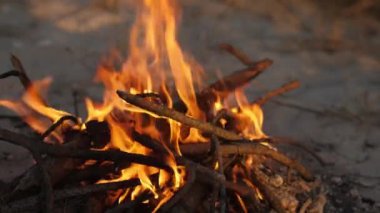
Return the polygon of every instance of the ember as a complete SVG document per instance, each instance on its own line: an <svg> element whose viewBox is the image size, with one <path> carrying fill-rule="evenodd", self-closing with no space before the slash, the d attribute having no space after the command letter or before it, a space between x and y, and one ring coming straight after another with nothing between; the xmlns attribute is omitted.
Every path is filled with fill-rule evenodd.
<svg viewBox="0 0 380 213"><path fill-rule="evenodd" d="M254 211L262 212L273 209L279 212L294 212L302 207L295 194L307 195L318 188L313 176L303 165L279 152L274 146L282 140L267 136L262 129L264 117L261 106L274 97L300 86L298 81L293 81L280 87L255 100L251 101L245 96L242 87L260 74L273 63L268 58L254 63L244 53L225 43L220 47L235 56L247 66L207 86L203 85L204 80L198 64L182 51L176 39L178 13L177 6L172 0L144 0L131 31L128 58L117 71L114 65L116 59L106 60L100 65L95 78L104 85L103 103L97 103L90 98L86 98L87 118L81 119L67 112L52 108L48 105L43 93L52 81L48 78L38 81L30 81L18 57L12 56L13 69L0 77L18 76L26 91L19 101L0 100L0 104L16 112L40 137L29 137L6 130L0 129L0 139L25 147L33 154L36 164L13 182L2 196L3 204L0 212L20 212L30 210L52 212L68 203L77 207L75 211L102 212L120 212L128 210L149 211L198 211L243 212ZM76 197L86 201L84 206ZM280 165L288 169L287 173ZM296 170L299 175L291 173Z"/></svg>

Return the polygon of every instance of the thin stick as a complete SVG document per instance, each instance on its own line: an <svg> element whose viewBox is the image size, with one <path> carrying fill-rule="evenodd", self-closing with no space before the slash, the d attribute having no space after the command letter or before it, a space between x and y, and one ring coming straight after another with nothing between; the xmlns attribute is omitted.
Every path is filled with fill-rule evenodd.
<svg viewBox="0 0 380 213"><path fill-rule="evenodd" d="M24 195L26 191L39 185L39 176L40 170L36 164L29 169L20 177L16 179L10 183L11 188L7 193L3 194L1 199L8 202L17 198ZM84 161L80 159L70 158L54 158L47 156L44 160L47 169L50 176L51 182L54 185L60 181L70 173L78 166L82 164ZM82 133L76 133L71 136L72 139L66 143L59 146L68 147L73 150L82 149L89 149L91 144L88 136ZM15 133L17 140L25 140L30 141L32 148L44 143L37 138L22 137L24 136L18 137L19 133ZM0 136L1 139L5 140L10 137L14 137L14 134L12 135L4 135ZM0 135L5 132L1 131ZM45 154L46 153L38 152L41 154Z"/></svg>
<svg viewBox="0 0 380 213"><path fill-rule="evenodd" d="M240 142L238 143L231 143L221 144L220 149L224 155L237 154L243 155L248 154L263 155L268 157L299 172L304 179L308 180L314 180L313 176L309 170L307 169L299 162L289 158L283 154L272 149L259 143L247 142ZM191 155L195 153L198 155L204 153L208 153L210 147L210 143L199 143L195 144L185 144L180 147L182 154L187 155Z"/></svg>
<svg viewBox="0 0 380 213"><path fill-rule="evenodd" d="M268 199L271 205L276 212L281 213L285 213L287 212L282 205L280 200L275 193L273 189L272 191L268 186L270 185L265 176L260 170L255 168L252 173L252 180L254 184L255 184L264 195L266 199Z"/></svg>
<svg viewBox="0 0 380 213"><path fill-rule="evenodd" d="M248 187L246 187L237 183L234 183L226 180L224 176L215 171L210 169L211 168L206 167L187 159L183 158L177 158L177 161L182 164L184 164L188 166L193 166L195 170L197 173L197 177L201 182L209 184L214 185L215 183L216 182L223 185L228 189L237 193L240 195L245 196L253 195L256 193Z"/></svg>
<svg viewBox="0 0 380 213"><path fill-rule="evenodd" d="M219 98L224 98L230 93L243 86L261 74L266 69L273 64L273 61L269 59L264 59L251 64L246 68L232 72L231 74L227 75L220 79L210 84L199 92L196 95L199 106L206 114L210 111L217 100L216 92ZM186 106L183 101L179 101L173 104L173 108L182 112L186 112Z"/></svg>
<svg viewBox="0 0 380 213"><path fill-rule="evenodd" d="M0 79L4 79L12 76L18 77L20 76L20 72L16 70L10 70L10 71L0 74Z"/></svg>
<svg viewBox="0 0 380 213"><path fill-rule="evenodd" d="M157 115L169 118L191 127L194 127L203 131L207 133L215 134L219 137L229 140L239 140L243 139L243 137L233 132L231 132L215 126L209 123L201 121L185 115L172 109L170 109L162 105L158 105L131 94L120 91L116 91L120 98L131 104L153 113L157 114Z"/></svg>
<svg viewBox="0 0 380 213"><path fill-rule="evenodd" d="M169 155L169 151L157 140L154 139L148 135L144 134L142 134L136 131L132 131L132 136L133 140L146 147L152 150L165 155Z"/></svg>
<svg viewBox="0 0 380 213"><path fill-rule="evenodd" d="M21 62L18 57L14 56L16 55L11 55L11 62L15 70L16 70L20 73L19 74L18 76L20 81L26 90L32 83L31 82L31 81L27 75L23 66Z"/></svg>
<svg viewBox="0 0 380 213"><path fill-rule="evenodd" d="M193 184L196 178L196 174L195 170L193 166L189 166L187 170L187 177L185 185L178 191L176 193L171 199L160 208L160 212L168 212L170 209L172 207L187 195Z"/></svg>
<svg viewBox="0 0 380 213"><path fill-rule="evenodd" d="M222 153L220 149L220 142L218 137L217 136L213 134L211 137L211 141L212 145L215 149L214 155L217 160L218 164L218 172L222 175L224 175L224 171L223 162ZM226 213L226 201L227 199L226 190L225 186L221 184L219 188L220 194L220 201L221 203L220 208L220 212L224 213L225 211ZM223 116L225 116L225 114L223 110L221 112L220 110L213 120L213 125L216 125ZM217 183L215 186L217 187Z"/></svg>
<svg viewBox="0 0 380 213"><path fill-rule="evenodd" d="M34 159L36 160L38 168L39 168L40 172L39 177L40 175L40 185L41 195L39 196L41 200L40 202L42 210L42 212L47 213L52 213L53 211L54 204L53 199L53 188L51 182L50 177L45 166L43 159L38 151L34 150L30 150Z"/></svg>
<svg viewBox="0 0 380 213"><path fill-rule="evenodd" d="M85 186L68 188L54 191L54 200L56 201L72 197L81 196L97 192L114 190L130 188L135 187L141 184L140 178L133 178L128 180L116 182L97 184ZM21 211L32 207L36 205L38 201L38 195L13 202L1 208L2 212L7 212L7 210L12 210L9 212ZM153 179L158 177L158 174L152 174L149 178Z"/></svg>
<svg viewBox="0 0 380 213"><path fill-rule="evenodd" d="M226 51L227 52L236 57L239 61L248 66L252 65L254 62L242 51L230 44L226 43L223 43L219 45L219 48Z"/></svg>
<svg viewBox="0 0 380 213"><path fill-rule="evenodd" d="M148 92L150 93L140 93L135 95L138 96L142 98L156 98L160 99L160 97L161 99L160 94L152 92Z"/></svg>
<svg viewBox="0 0 380 213"><path fill-rule="evenodd" d="M300 173L302 177L306 179L307 180L314 180L313 176L308 169L305 168L302 164L295 160L289 158L281 153L261 144L256 143L237 143L235 144L224 144L221 146L221 150L225 155L232 154L252 154L263 155L269 157L282 164L294 169Z"/></svg>
<svg viewBox="0 0 380 213"><path fill-rule="evenodd" d="M78 120L77 117L75 117L71 115L67 115L62 117L58 120L58 121L54 123L41 135L41 139L43 140L44 139L48 136L60 126L63 122L68 120L72 121L76 124L78 124Z"/></svg>
<svg viewBox="0 0 380 213"><path fill-rule="evenodd" d="M281 87L270 91L263 96L257 99L253 102L255 104L262 105L264 104L274 97L281 95L289 91L299 88L300 84L301 83L297 80L293 81L292 81L281 86Z"/></svg>
<svg viewBox="0 0 380 213"><path fill-rule="evenodd" d="M248 67L242 70L234 72L231 74L226 76L210 85L207 89L212 89L218 92L230 92L242 86L256 77L260 74L266 69L273 64L273 61L269 59L263 59L252 64Z"/></svg>
<svg viewBox="0 0 380 213"><path fill-rule="evenodd" d="M54 156L59 157L64 157L84 159L107 160L116 162L123 161L151 166L163 169L169 172L173 172L170 166L156 158L139 154L135 154L124 152L117 150L97 151L99 150L81 150L73 149L62 146L53 145L41 142L36 144L36 139L30 138L26 136L6 130L0 128L0 139L23 147L29 150L38 150L39 153L43 153Z"/></svg>

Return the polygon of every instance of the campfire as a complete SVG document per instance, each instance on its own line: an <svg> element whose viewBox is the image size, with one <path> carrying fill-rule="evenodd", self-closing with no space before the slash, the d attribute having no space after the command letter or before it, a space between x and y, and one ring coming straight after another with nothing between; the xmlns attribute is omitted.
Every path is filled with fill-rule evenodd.
<svg viewBox="0 0 380 213"><path fill-rule="evenodd" d="M30 136L0 128L0 139L29 149L36 163L22 175L8 184L1 197L1 212L123 212L127 211L166 212L205 212L267 212L272 209L278 212L304 212L321 211L326 201L320 184L300 162L288 157L276 148L277 144L300 145L290 141L268 136L262 129L264 117L261 107L270 99L299 87L299 81L293 81L273 90L254 100L250 100L244 93L244 87L268 68L273 63L269 58L254 62L241 51L229 44L223 44L219 47L240 60L245 67L210 84L205 84L205 74L193 58L183 52L177 40L177 21L179 17L178 6L171 0L144 0L140 6L130 35L128 58L124 61L116 54L103 60L98 68L95 79L104 85L103 101L99 102L89 98L84 99L88 115L84 118L75 113L66 112L49 106L44 94L50 83L50 78L34 81L30 80L20 60L15 56L10 57L13 67L11 71L1 74L1 78L17 76L26 91L19 100L0 100L0 105L16 112L35 133Z"/></svg>

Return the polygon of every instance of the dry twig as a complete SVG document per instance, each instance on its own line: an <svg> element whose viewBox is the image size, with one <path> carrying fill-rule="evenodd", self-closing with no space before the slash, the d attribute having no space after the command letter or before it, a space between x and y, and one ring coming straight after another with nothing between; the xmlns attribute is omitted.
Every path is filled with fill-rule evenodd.
<svg viewBox="0 0 380 213"><path fill-rule="evenodd" d="M267 200L268 198L268 200L273 208L274 209L279 213L285 213L287 212L284 208L280 200L272 189L269 188L269 183L266 179L264 174L258 169L253 169L252 178L253 183L257 186L264 195Z"/></svg>
<svg viewBox="0 0 380 213"><path fill-rule="evenodd" d="M72 149L62 146L53 145L44 143L36 143L35 139L24 136L20 134L9 131L8 130L0 129L0 139L23 147L29 150L35 150L41 153L47 154L52 156L74 158L87 159L104 160L108 160L116 162L125 161L133 163L142 164L159 168L163 169L170 172L172 171L171 167L156 158L139 154L128 153L117 150L100 151L96 150L80 150Z"/></svg>
<svg viewBox="0 0 380 213"><path fill-rule="evenodd" d="M15 70L19 72L19 74L17 75L20 81L26 90L32 83L31 82L31 81L27 75L23 66L20 60L15 55L11 55L11 61L13 66Z"/></svg>
<svg viewBox="0 0 380 213"><path fill-rule="evenodd" d="M219 48L226 51L227 52L236 57L239 61L248 66L252 65L254 62L242 51L230 44L226 43L223 43L219 45Z"/></svg>
<svg viewBox="0 0 380 213"><path fill-rule="evenodd" d="M66 121L69 120L75 123L76 125L79 122L77 118L71 115L67 115L62 117L52 125L41 135L41 139L43 140L44 139L48 136L54 131L62 124Z"/></svg>
<svg viewBox="0 0 380 213"><path fill-rule="evenodd" d="M110 191L120 189L132 188L141 184L140 178L133 178L128 180L123 181L106 183L90 185L80 187L76 187L57 190L53 192L55 201L78 196L104 191ZM2 207L0 212L16 212L24 210L32 207L36 205L38 200L38 196L33 196L17 201L13 202ZM148 178L153 179L158 178L158 174L153 174Z"/></svg>
<svg viewBox="0 0 380 213"><path fill-rule="evenodd" d="M296 89L300 86L300 82L296 80L294 81L292 81L281 86L281 87L270 91L263 96L257 99L253 102L255 104L262 105L264 104L272 98L283 94L289 91Z"/></svg>
<svg viewBox="0 0 380 213"><path fill-rule="evenodd" d="M221 151L224 155L235 154L242 154L240 155L248 154L263 155L268 157L282 164L294 169L300 173L305 180L314 180L313 176L309 170L307 169L299 162L289 158L281 153L259 143L245 142L238 143L225 143L220 146ZM196 144L187 144L181 145L181 152L185 155L197 153L196 154L207 153L210 147L210 143L200 143Z"/></svg>
<svg viewBox="0 0 380 213"><path fill-rule="evenodd" d="M172 109L170 109L162 105L158 105L131 94L121 91L117 91L117 93L122 99L131 104L143 109L161 116L169 118L189 126L194 127L208 133L214 134L222 138L229 140L240 140L244 138L234 133L215 126L209 123L201 121L185 115Z"/></svg>

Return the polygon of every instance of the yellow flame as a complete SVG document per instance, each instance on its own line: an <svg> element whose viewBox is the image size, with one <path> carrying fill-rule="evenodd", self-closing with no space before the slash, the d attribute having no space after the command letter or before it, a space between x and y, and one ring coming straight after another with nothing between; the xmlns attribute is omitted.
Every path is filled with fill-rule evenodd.
<svg viewBox="0 0 380 213"><path fill-rule="evenodd" d="M240 113L237 109L232 111L237 114L240 118L242 120L248 119L250 121L250 125L245 125L246 128L242 131L245 136L252 138L250 139L261 138L266 137L266 136L262 130L263 120L263 112L259 105L253 104L253 105L249 103L246 97L241 90L236 90L235 93L236 100L238 104L240 111Z"/></svg>
<svg viewBox="0 0 380 213"><path fill-rule="evenodd" d="M165 163L172 168L173 174L156 168L137 164L133 164L121 171L120 177L110 180L101 180L100 183L127 180L133 178L140 178L141 185L134 188L120 193L119 202L127 198L133 199L144 191L151 191L159 201L154 211L158 210L162 204L168 201L179 188L184 184L185 168L177 166L175 156L181 155L179 143L200 142L210 141L194 128L188 128L175 121L166 119L164 125L158 127L158 121L164 120L156 115L129 104L119 98L115 92L117 90L127 91L133 94L157 92L162 100L159 104L163 104L170 108L175 106L174 102L179 101L185 104L186 109L182 109L188 116L205 121L206 117L197 103L195 87L202 87L202 70L198 64L183 52L177 40L177 34L178 8L173 0L142 0L135 22L131 30L128 57L118 70L113 65L118 56L105 61L98 67L95 80L104 84L104 91L102 103L96 103L89 98L84 99L88 114L85 122L93 120L105 121L109 124L111 137L109 143L101 149L117 148L125 152L151 155L152 151L133 140L131 133L135 131L145 134L161 142L163 147L174 147L174 152L168 150L169 154L164 159ZM20 101L0 100L0 105L12 109L21 116L35 130L40 133L44 132L51 124L69 113L55 109L47 105L42 94L49 86L51 79L47 78L40 81L33 82L23 95ZM236 91L235 96L238 107L231 109L238 121L244 122L242 133L245 137L258 138L266 136L262 130L263 120L263 113L260 106L250 104L242 91ZM224 108L230 108L221 97L217 97L214 107L214 113ZM148 176L159 173L158 185L153 184ZM57 131L52 133L55 138L62 138L61 132ZM85 131L85 124L80 124L76 128ZM150 97L148 101L159 101ZM222 120L223 126L228 120ZM234 167L234 173L239 169ZM243 201L238 195L238 201ZM180 100L172 99L174 96ZM174 82L173 86L168 82ZM246 210L243 202L242 207Z"/></svg>

